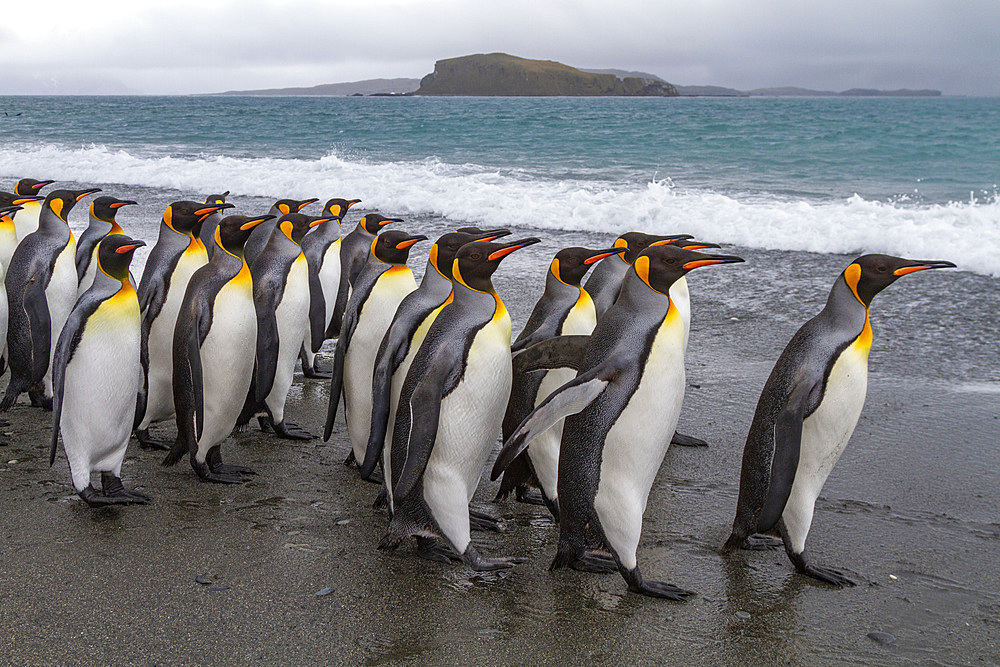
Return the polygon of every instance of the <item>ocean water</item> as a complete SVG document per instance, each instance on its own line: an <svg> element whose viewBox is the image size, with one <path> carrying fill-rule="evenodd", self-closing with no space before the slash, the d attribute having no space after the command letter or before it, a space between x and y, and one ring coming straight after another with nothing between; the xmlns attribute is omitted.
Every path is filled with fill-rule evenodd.
<svg viewBox="0 0 1000 667"><path fill-rule="evenodd" d="M15 178L30 176L104 187L111 194L138 189L168 198L195 198L229 189L235 197L355 197L386 214L485 225L616 233L634 229L660 233L687 232L708 240L756 248L840 253L883 252L919 258L947 258L974 272L1000 277L1000 98L736 98L286 98L158 97L0 97L0 174L0 186L9 190ZM154 222L158 211L143 213Z"/></svg>

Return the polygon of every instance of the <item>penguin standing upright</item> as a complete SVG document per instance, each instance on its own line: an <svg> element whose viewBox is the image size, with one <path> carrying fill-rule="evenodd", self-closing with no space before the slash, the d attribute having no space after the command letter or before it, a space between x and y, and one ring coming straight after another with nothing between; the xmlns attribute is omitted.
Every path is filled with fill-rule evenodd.
<svg viewBox="0 0 1000 667"><path fill-rule="evenodd" d="M341 397L343 395L348 433L352 448L347 462L363 463L368 443L372 411L372 377L376 354L401 301L417 288L412 272L406 265L411 246L427 237L420 235L412 236L403 231L391 230L378 235L371 244L371 256L354 282L354 288L344 313L343 324L337 344L331 381L324 440L329 440Z"/></svg>
<svg viewBox="0 0 1000 667"><path fill-rule="evenodd" d="M77 294L77 277L75 263L75 241L68 223L68 214L76 203L100 189L56 190L47 196L40 215L38 229L24 238L12 255L5 279L9 305L7 346L11 375L0 409L7 410L22 392L28 391L34 406L48 406L52 395L51 364L59 334L76 300Z"/></svg>
<svg viewBox="0 0 1000 667"><path fill-rule="evenodd" d="M150 437L149 428L152 423L171 417L174 413L172 382L172 356L174 328L177 316L188 282L195 271L207 263L207 253L199 238L200 226L208 216L218 210L232 208L231 204L204 205L193 201L178 201L167 206L162 217L158 240L150 252L139 284L138 295L142 318L142 352L141 361L144 379L136 409L136 434L142 449L169 449L168 445Z"/></svg>
<svg viewBox="0 0 1000 667"><path fill-rule="evenodd" d="M245 245L244 253L248 264L252 266L257 256L268 243L276 226L282 217L291 213L300 213L302 209L317 201L317 197L303 200L282 199L275 202L268 211L268 215L274 216L274 220L261 224L254 229Z"/></svg>
<svg viewBox="0 0 1000 667"><path fill-rule="evenodd" d="M293 378L295 363L303 344L310 297L307 261L299 244L308 230L331 221L332 217L315 217L293 212L279 218L267 244L249 264L253 282L257 324L256 372L238 425L244 426L253 415L267 413L259 419L262 429L270 428L280 437L288 439L311 439L312 435L285 419L284 407Z"/></svg>
<svg viewBox="0 0 1000 667"><path fill-rule="evenodd" d="M688 271L703 266L744 261L737 257L705 254L668 245L648 247L638 256L623 282L618 299L599 321L589 340L578 377L556 390L526 418L503 447L492 470L494 479L531 441L561 419L565 419L558 465L558 489L560 528L558 551L551 568L570 566L580 569L602 571L616 567L633 592L680 601L692 594L668 583L645 581L637 567L636 556L648 494L668 447L679 415L685 388L683 322L669 295L670 285ZM592 534L612 553L613 567L606 557L585 551L586 538Z"/></svg>
<svg viewBox="0 0 1000 667"><path fill-rule="evenodd" d="M178 314L173 341L173 389L178 435L163 465L172 465L188 454L193 468L202 480L220 483L239 483L245 481L244 475L254 473L250 468L222 464L220 445L234 429L251 384L257 341L257 321L251 273L243 255L243 247L253 228L269 220L272 216L250 217L230 214L217 224L214 242L217 251L207 265L197 270L189 282Z"/></svg>
<svg viewBox="0 0 1000 667"><path fill-rule="evenodd" d="M79 283L78 290L78 295L82 295L93 283L97 267L96 257L98 244L105 236L125 233L115 219L116 214L122 207L138 203L131 200L122 200L109 196L101 196L92 201L89 209L90 221L88 226L81 236L77 244L75 260Z"/></svg>
<svg viewBox="0 0 1000 667"><path fill-rule="evenodd" d="M625 252L625 247L597 250L571 246L557 252L548 269L544 293L535 305L524 328L511 347L514 355L537 342L555 337L568 335L589 336L597 324L596 312L592 300L580 282L591 266L603 259ZM562 423L557 423L538 438L506 470L497 495L497 501L516 491L519 500L536 504L546 504L554 516L558 517L556 481L557 477L559 446L562 434ZM554 390L573 379L576 373L573 369L561 368L535 373L514 373L511 394L503 422L503 438L508 438L527 415ZM533 487L541 490L541 498L528 492Z"/></svg>
<svg viewBox="0 0 1000 667"><path fill-rule="evenodd" d="M42 198L33 196L25 197L15 194L0 191L0 205L5 211L0 217L0 262L6 270L9 265L11 257L19 242L17 235L15 218L19 212L23 212L26 205L34 204L39 209Z"/></svg>
<svg viewBox="0 0 1000 667"><path fill-rule="evenodd" d="M8 300L4 281L6 268L10 256L0 259L0 376L5 372L7 363L6 359L8 316ZM13 217L22 207L15 205L0 206L0 244L5 240L8 232L10 236L14 236ZM0 253L6 253L6 247L0 245ZM0 420L0 425L7 425L6 420ZM11 254L14 248L10 248Z"/></svg>
<svg viewBox="0 0 1000 667"><path fill-rule="evenodd" d="M43 188L55 182L51 180L40 181L33 179L25 178L19 180L15 185L15 193L21 197L29 198L37 197L33 200L28 200L23 203L24 211L15 221L17 240L20 241L38 228L42 206L41 202L44 198L38 196Z"/></svg>
<svg viewBox="0 0 1000 667"><path fill-rule="evenodd" d="M386 443L392 441L391 428L403 381L415 355L429 328L452 292L451 269L454 258L459 249L468 242L491 241L510 234L508 230L477 231L459 231L443 234L431 247L426 267L419 287L401 301L376 353L373 369L371 422L368 442L363 460L359 462L362 479L369 479L381 457L384 470L388 470L391 463Z"/></svg>
<svg viewBox="0 0 1000 667"><path fill-rule="evenodd" d="M336 301L326 337L331 338L338 337L342 327L343 314L355 282L371 253L372 242L385 225L403 221L398 218L387 218L376 213L371 213L362 217L355 229L343 237L341 245L341 274Z"/></svg>
<svg viewBox="0 0 1000 667"><path fill-rule="evenodd" d="M478 485L484 464L494 449L511 386L510 318L490 279L502 260L517 250L540 241L533 237L502 244L492 242L467 244L459 250L453 264L454 296L435 318L405 378L393 429L391 479L393 498L393 513L388 532L378 547L390 551L408 536L439 536L445 538L456 555L477 571L512 567L523 558L483 558L471 544L469 504Z"/></svg>
<svg viewBox="0 0 1000 667"><path fill-rule="evenodd" d="M131 431L140 376L137 372L140 353L140 314L136 292L130 281L129 267L134 251L145 243L122 235L111 235L99 243L96 261L98 268L93 285L76 303L59 337L53 367L54 396L53 427L50 454L50 467L54 461L61 432L75 490L92 507L113 504L147 503L151 499L142 493L125 489L120 478L120 472ZM98 493L91 484L91 472L101 472L102 492Z"/></svg>
<svg viewBox="0 0 1000 667"><path fill-rule="evenodd" d="M206 248L207 254L210 260L214 253L216 247L215 236L215 231L223 217L220 209L209 215L202 224L201 230L199 236L202 243ZM226 199L230 193L228 190L220 194L212 194L206 197L205 204L226 204Z"/></svg>
<svg viewBox="0 0 1000 667"><path fill-rule="evenodd" d="M323 225L307 233L301 244L309 269L310 304L306 337L300 357L302 362L303 375L308 378L330 378L329 373L319 370L315 358L326 338L336 301L341 272L340 258L341 240L341 223L343 216L352 206L361 201L334 198L327 201L323 209L323 215L332 218L331 222Z"/></svg>
<svg viewBox="0 0 1000 667"><path fill-rule="evenodd" d="M853 433L864 404L867 386L867 361L873 338L868 309L874 296L902 276L927 269L955 267L952 262L912 260L878 254L860 256L837 278L823 310L795 333L776 363L762 391L744 449L737 511L732 533L722 549L727 553L741 548L762 549L772 545L768 537L753 535L777 530L796 571L837 586L854 585L852 581L837 570L812 564L805 553L805 543L819 493Z"/></svg>

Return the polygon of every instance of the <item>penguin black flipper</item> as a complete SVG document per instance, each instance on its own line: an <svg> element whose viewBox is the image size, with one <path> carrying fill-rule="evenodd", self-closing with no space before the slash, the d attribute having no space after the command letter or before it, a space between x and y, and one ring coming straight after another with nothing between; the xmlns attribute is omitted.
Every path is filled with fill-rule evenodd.
<svg viewBox="0 0 1000 667"><path fill-rule="evenodd" d="M578 370L588 344L590 340L590 336L578 335L565 335L551 338L533 344L525 348L513 357L513 371L515 375L541 370L548 370L560 368L569 368Z"/></svg>
<svg viewBox="0 0 1000 667"><path fill-rule="evenodd" d="M53 465L58 445L66 369L82 337L84 324L100 305L101 300L95 298L87 299L86 293L80 300L85 300L80 307L73 310L70 315L57 342L57 346L53 360L52 384L53 388L53 426L49 462L50 467Z"/></svg>
<svg viewBox="0 0 1000 667"><path fill-rule="evenodd" d="M501 449L491 473L491 479L496 480L513 460L526 449L530 442L559 421L584 409L600 396L614 379L626 362L613 358L578 376L555 391L524 419Z"/></svg>
<svg viewBox="0 0 1000 667"><path fill-rule="evenodd" d="M405 358L409 341L405 336L400 336L395 340L390 340L394 330L390 328L382 342L376 356L376 364L373 372L372 413L369 437L364 460L359 467L362 479L368 479L374 470L383 452L387 432L391 400L391 383L393 375Z"/></svg>
<svg viewBox="0 0 1000 667"><path fill-rule="evenodd" d="M173 465L186 454L195 455L198 442L202 436L205 422L204 405L204 381L200 350L201 346L211 327L211 312L208 299L197 302L198 313L193 319L179 318L174 336L173 351L175 356L173 381L176 421L179 430L175 441L163 462L165 466Z"/></svg>
<svg viewBox="0 0 1000 667"><path fill-rule="evenodd" d="M255 398L258 404L263 403L273 387L278 361L279 339L276 311L279 304L277 301L283 293L284 286L280 278L269 279L265 276L258 284L258 278L254 275L254 299L256 308L258 325L257 346L257 366L255 376Z"/></svg>
<svg viewBox="0 0 1000 667"><path fill-rule="evenodd" d="M326 423L325 423L323 440L328 441L332 432L333 425L340 405L343 386L343 379L346 354L352 337L357 325L357 311L347 313L342 323L335 352L332 371Z"/></svg>
<svg viewBox="0 0 1000 667"><path fill-rule="evenodd" d="M35 383L42 379L48 369L49 353L52 344L51 337L51 323L49 309L45 294L45 287L40 280L34 280L29 282L24 291L23 306L30 324L31 348L33 354L31 362L31 382Z"/></svg>
<svg viewBox="0 0 1000 667"><path fill-rule="evenodd" d="M303 345L308 345L313 353L318 353L326 336L325 312L326 305L317 265L309 263L309 284L310 300L309 309L310 335L308 340Z"/></svg>

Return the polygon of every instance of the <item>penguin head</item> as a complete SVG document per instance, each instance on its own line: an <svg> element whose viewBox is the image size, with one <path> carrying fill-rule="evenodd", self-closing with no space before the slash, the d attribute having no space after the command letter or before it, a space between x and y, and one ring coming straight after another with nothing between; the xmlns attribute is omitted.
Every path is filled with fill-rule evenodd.
<svg viewBox="0 0 1000 667"><path fill-rule="evenodd" d="M392 223L398 222L402 222L402 219L396 218L388 218L376 213L371 213L364 216L359 222L359 226L369 233L377 236L383 227Z"/></svg>
<svg viewBox="0 0 1000 667"><path fill-rule="evenodd" d="M42 188L55 182L52 180L41 180L43 181L27 178L23 178L18 181L15 186L15 193L24 196L37 196Z"/></svg>
<svg viewBox="0 0 1000 667"><path fill-rule="evenodd" d="M868 308L875 295L904 275L929 269L948 268L956 268L955 264L949 261L933 260L913 260L881 254L868 254L856 259L844 271L841 277L859 300Z"/></svg>
<svg viewBox="0 0 1000 667"><path fill-rule="evenodd" d="M410 248L418 242L427 238L423 235L411 235L401 230L391 230L380 235L372 242L371 253L380 261L388 264L399 265L405 265L408 259Z"/></svg>
<svg viewBox="0 0 1000 667"><path fill-rule="evenodd" d="M78 202L88 195L101 191L99 187L81 190L69 190L63 189L53 191L47 196L43 205L45 208L51 210L59 219L68 224L67 219L68 214L76 204Z"/></svg>
<svg viewBox="0 0 1000 667"><path fill-rule="evenodd" d="M482 292L493 292L491 277L503 259L519 249L538 243L541 239L530 237L505 243L488 242L472 243L462 246L457 253L453 265L453 276L454 280L471 289Z"/></svg>
<svg viewBox="0 0 1000 667"><path fill-rule="evenodd" d="M229 215L221 220L215 232L215 243L229 253L237 257L243 257L244 246L253 229L264 222L276 218L270 214L256 217L240 215Z"/></svg>
<svg viewBox="0 0 1000 667"><path fill-rule="evenodd" d="M281 215L287 215L291 213L298 213L304 208L312 203L318 201L318 198L311 198L303 200L282 199L275 202L272 208L280 211Z"/></svg>
<svg viewBox="0 0 1000 667"><path fill-rule="evenodd" d="M0 205L0 221L9 224L13 224L13 218L17 211L23 210L21 205Z"/></svg>
<svg viewBox="0 0 1000 667"><path fill-rule="evenodd" d="M29 195L22 195L0 191L0 206L7 207L16 206L20 208L27 203L41 201L45 198L39 196Z"/></svg>
<svg viewBox="0 0 1000 667"><path fill-rule="evenodd" d="M619 237L614 244L615 248L623 247L627 249L621 256L626 263L632 264L641 252L654 243L659 242L669 242L674 240L691 239L691 235L685 234L660 236L652 235L640 232L627 232Z"/></svg>
<svg viewBox="0 0 1000 667"><path fill-rule="evenodd" d="M230 191L226 191L220 194L212 194L206 197L204 204L226 204L226 199L230 193Z"/></svg>
<svg viewBox="0 0 1000 667"><path fill-rule="evenodd" d="M231 204L226 203L218 204L204 204L192 201L179 201L171 204L166 208L163 217L163 222L176 232L191 236L199 236L202 223L211 215L217 211L225 209L236 208Z"/></svg>
<svg viewBox="0 0 1000 667"><path fill-rule="evenodd" d="M466 227L454 232L447 233L438 238L430 249L429 258L430 264L444 277L450 281L451 268L456 254L461 247L468 243L487 241L491 241L510 234L509 230L502 229L490 230L482 230L472 227Z"/></svg>
<svg viewBox="0 0 1000 667"><path fill-rule="evenodd" d="M685 249L671 244L650 246L636 258L632 269L649 288L666 295L672 284L691 270L700 267L720 264L744 262L742 258L735 256L708 254Z"/></svg>
<svg viewBox="0 0 1000 667"><path fill-rule="evenodd" d="M314 216L298 213L291 213L283 216L278 220L277 227L287 238L297 244L300 244L304 236L311 229L336 218L328 216Z"/></svg>
<svg viewBox="0 0 1000 667"><path fill-rule="evenodd" d="M137 205L137 202L130 200L121 200L111 196L101 196L92 201L90 207L90 215L98 220L113 224L115 223L115 217L119 209L125 206L132 205Z"/></svg>
<svg viewBox="0 0 1000 667"><path fill-rule="evenodd" d="M133 239L123 234L108 235L99 242L98 253L98 265L101 271L113 278L123 282L129 279L129 265L132 260L134 251L138 248L147 245L141 240Z"/></svg>
<svg viewBox="0 0 1000 667"><path fill-rule="evenodd" d="M323 208L323 215L340 219L345 215L350 208L361 201L360 199L354 199L350 200L339 198L332 198L326 202Z"/></svg>
<svg viewBox="0 0 1000 667"><path fill-rule="evenodd" d="M549 268L550 273L561 282L570 286L579 287L582 279L592 265L605 258L626 252L627 248L623 247L596 250L580 247L569 247L558 251L552 261Z"/></svg>

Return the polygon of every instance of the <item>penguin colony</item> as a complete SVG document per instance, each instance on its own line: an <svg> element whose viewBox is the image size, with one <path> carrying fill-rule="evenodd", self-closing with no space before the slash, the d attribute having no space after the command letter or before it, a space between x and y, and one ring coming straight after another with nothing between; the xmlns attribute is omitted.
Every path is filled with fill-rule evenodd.
<svg viewBox="0 0 1000 667"><path fill-rule="evenodd" d="M620 573L631 592L680 601L694 593L670 583L646 579L638 567L637 550L649 491L669 445L704 446L704 441L675 432L686 383L684 357L692 316L686 274L695 269L743 262L687 235L622 234L609 249L565 248L556 252L545 275L545 290L513 344L511 318L491 279L505 258L540 239L502 240L510 231L461 228L434 241L420 286L407 266L410 250L427 237L385 227L402 221L368 212L345 237L339 233L344 217L359 199L329 199L317 217L301 212L318 199L276 201L267 215L229 215L228 192L168 205L138 285L128 270L135 250L146 243L129 237L115 219L118 210L137 202L100 195L89 204L90 224L77 243L67 223L71 209L98 189L40 191L53 182L21 179L12 193L0 192L0 370L11 370L0 410L6 411L26 391L32 405L53 410L50 466L62 441L75 490L89 506L149 503L149 495L125 488L119 474L128 441L134 433L142 449L167 451L164 466L187 458L202 481L242 484L257 471L222 461L221 446L232 433L256 424L280 438L305 439L316 437L285 417L285 404L298 358L306 377L331 381L324 440L328 440L342 402L350 444L347 464L356 465L361 479L376 483L390 522L378 548L391 551L413 536L418 556L447 563L460 560L477 571L510 568L524 558L479 554L470 532L497 528L500 520L469 507L485 467L503 437L490 477L501 480L498 497L546 506L559 523L558 549L550 567ZM955 264L867 254L850 263L834 283L825 307L792 337L763 388L744 449L737 512L724 552L784 547L796 571L836 586L854 585L842 572L813 563L804 549L816 500L852 433L864 404L872 332L868 315L873 296L903 275ZM178 430L173 443L151 438L149 425L172 418ZM332 370L320 369L316 355L325 339L338 338ZM92 473L101 473L101 491L92 486Z"/></svg>

